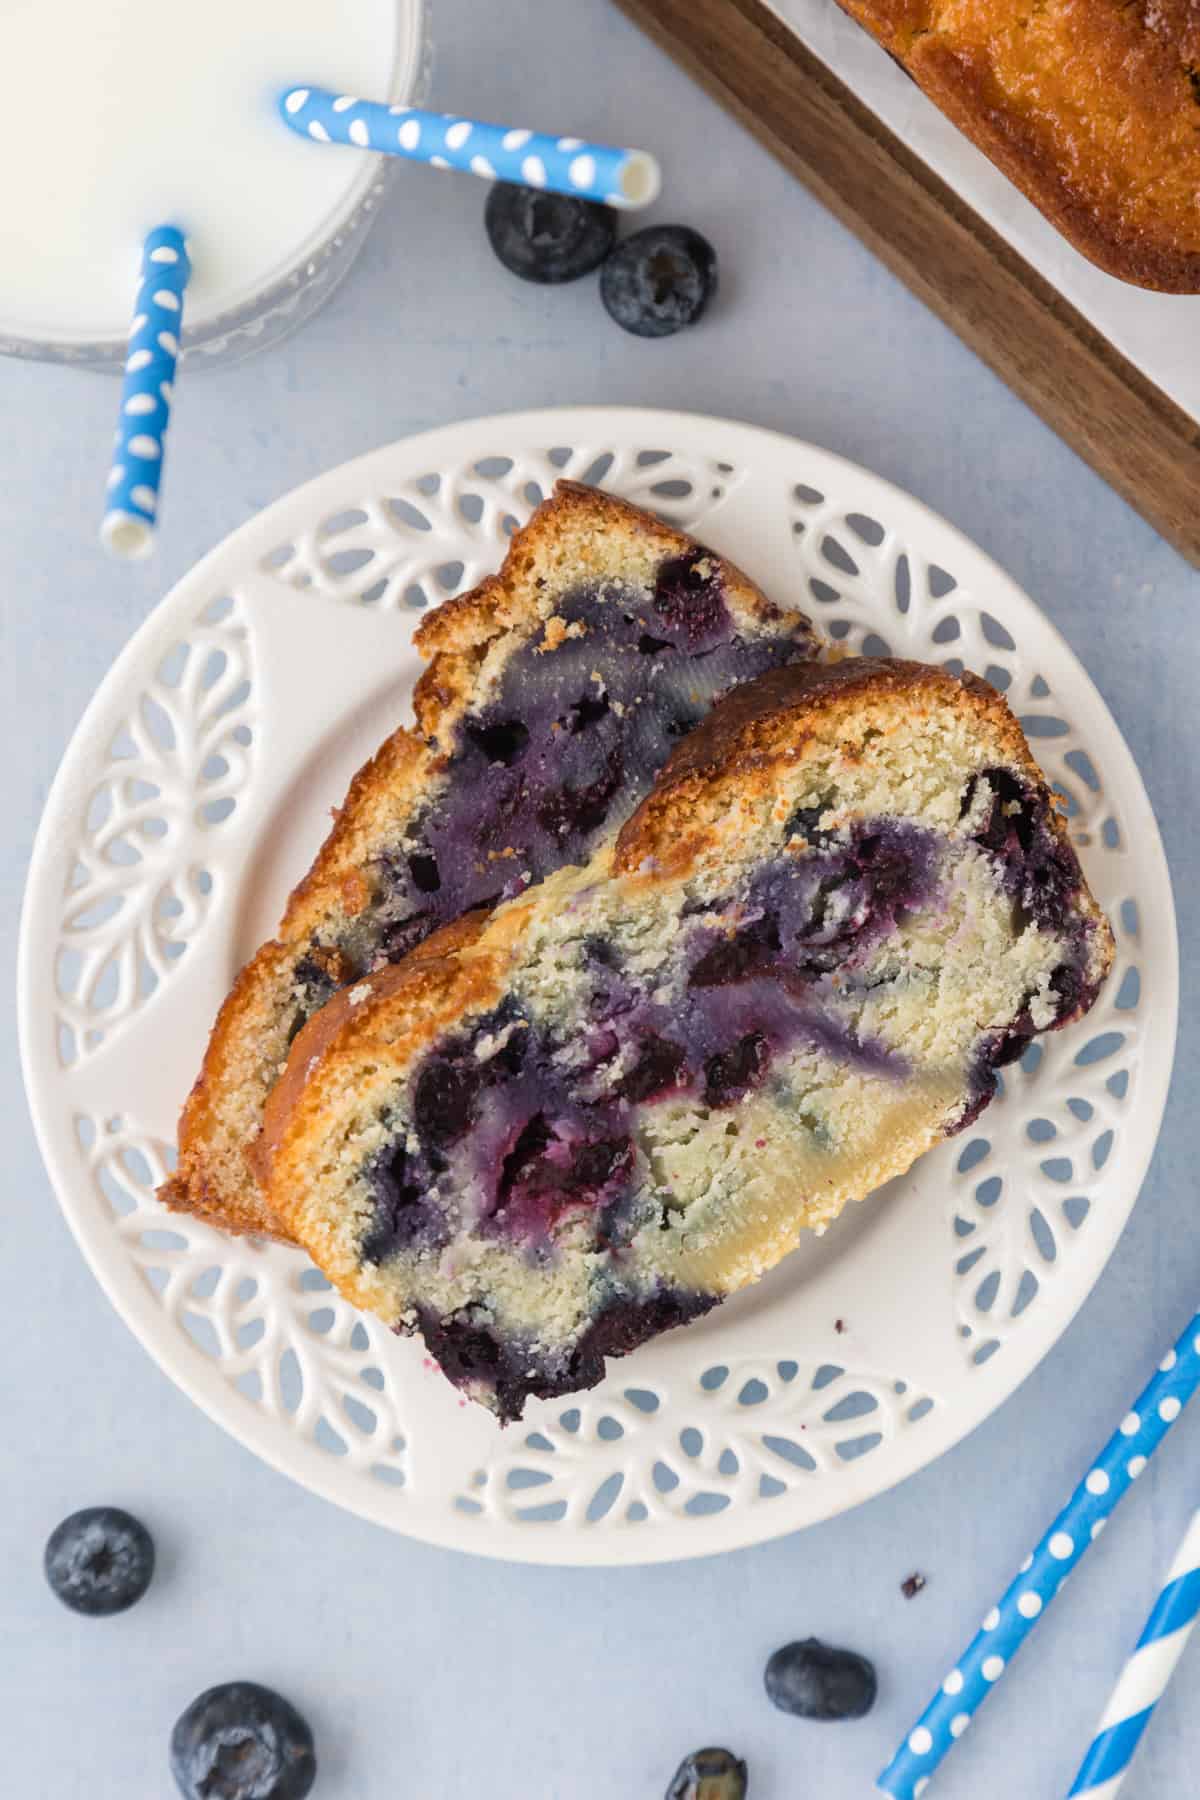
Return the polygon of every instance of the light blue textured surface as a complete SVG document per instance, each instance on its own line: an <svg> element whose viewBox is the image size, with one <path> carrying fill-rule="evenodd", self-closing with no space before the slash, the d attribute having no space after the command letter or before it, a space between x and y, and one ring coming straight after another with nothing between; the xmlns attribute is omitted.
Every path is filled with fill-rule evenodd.
<svg viewBox="0 0 1200 1800"><path fill-rule="evenodd" d="M655 403L741 417L828 444L912 490L972 535L1032 592L1086 661L1138 756L1174 869L1184 967L1178 1074L1153 1172L1112 1265L1062 1342L1021 1390L961 1447L900 1489L820 1529L714 1563L578 1573L492 1565L412 1545L334 1511L252 1459L175 1392L117 1320L80 1259L48 1190L24 1109L12 1032L5 1033L5 1411L0 1520L5 1655L0 1694L5 1794L87 1800L166 1796L165 1741L176 1712L204 1685L239 1674L279 1684L312 1716L323 1758L318 1800L658 1800L680 1755L704 1742L727 1742L750 1760L753 1800L860 1800L971 1625L988 1608L1200 1291L1195 1191L1200 1043L1195 956L1200 917L1200 580L793 181L602 0L435 0L438 62L432 103L490 117L524 117L534 92L544 121L606 141L639 140L663 159L667 187L652 216L695 224L723 255L721 298L696 332L658 345L624 336L603 316L593 282L556 290L522 286L493 263L482 229L483 185L404 168L352 279L302 335L256 360L181 383L172 433L171 505L156 560L132 569L108 562L95 547L95 498L109 450L116 383L69 370L0 362L0 607L7 818L0 874L4 966L10 969L28 846L54 767L90 693L135 624L196 557L269 499L346 457L413 430L498 409L570 401ZM1200 1416L1185 1416L933 1786L935 1800L996 1800L1064 1792L1193 1505ZM72 1507L108 1499L141 1513L159 1537L160 1575L142 1606L107 1623L69 1617L44 1589L39 1560L47 1530ZM874 1657L881 1697L865 1722L810 1726L772 1711L761 1692L762 1663L779 1643L811 1632ZM1193 1791L1200 1744L1193 1647L1160 1708L1126 1790L1129 1800L1174 1800ZM898 1584L917 1568L929 1586L908 1602Z"/></svg>

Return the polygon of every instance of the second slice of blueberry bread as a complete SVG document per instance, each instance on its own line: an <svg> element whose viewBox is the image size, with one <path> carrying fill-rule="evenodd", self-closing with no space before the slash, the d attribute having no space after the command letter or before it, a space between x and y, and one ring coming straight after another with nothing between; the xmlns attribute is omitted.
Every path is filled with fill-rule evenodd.
<svg viewBox="0 0 1200 1800"><path fill-rule="evenodd" d="M291 897L278 933L240 973L217 1019L201 1072L180 1120L178 1169L160 1192L167 1205L231 1228L285 1236L264 1200L254 1156L266 1102L298 1030L339 988L401 957L464 912L516 894L563 865L585 861L600 837L627 818L676 744L730 687L817 651L816 636L803 614L778 609L732 565L647 513L600 491L564 481L514 537L500 573L426 616L415 637L429 664L414 693L415 728L398 730L356 777L315 864Z"/></svg>
<svg viewBox="0 0 1200 1800"><path fill-rule="evenodd" d="M703 1312L783 1258L805 1228L817 1230L977 1115L1031 1037L1085 1013L1111 965L1112 935L1086 884L1051 793L1002 697L978 679L916 664L861 659L780 669L729 695L677 750L639 811L589 863L429 940L416 957L347 988L302 1031L269 1105L263 1147L273 1205L339 1289L401 1331L420 1333L448 1376L508 1419L528 1400L593 1385L610 1356Z"/></svg>

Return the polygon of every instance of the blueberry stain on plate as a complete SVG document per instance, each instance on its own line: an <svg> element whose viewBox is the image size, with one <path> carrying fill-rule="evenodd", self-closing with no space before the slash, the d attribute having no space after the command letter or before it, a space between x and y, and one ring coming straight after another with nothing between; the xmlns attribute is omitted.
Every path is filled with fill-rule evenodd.
<svg viewBox="0 0 1200 1800"><path fill-rule="evenodd" d="M827 1646L813 1638L784 1645L769 1658L764 1677L767 1696L780 1709L798 1717L822 1721L838 1721L862 1717L872 1709L877 1693L876 1673L871 1661L854 1652Z"/></svg>
<svg viewBox="0 0 1200 1800"><path fill-rule="evenodd" d="M747 1764L723 1747L710 1747L693 1752L682 1761L666 1792L665 1800L746 1800L748 1792Z"/></svg>
<svg viewBox="0 0 1200 1800"><path fill-rule="evenodd" d="M699 321L718 288L717 254L709 241L693 228L677 225L655 225L644 228L622 241L606 260L600 278L601 301L614 321L629 333L651 339L671 335Z"/></svg>
<svg viewBox="0 0 1200 1800"><path fill-rule="evenodd" d="M170 1742L170 1767L183 1800L304 1800L312 1788L317 1768L313 1735L307 1723L291 1703L275 1691L250 1681L235 1681L210 1688L196 1698L175 1723Z"/></svg>
<svg viewBox="0 0 1200 1800"><path fill-rule="evenodd" d="M153 1577L156 1553L151 1535L141 1522L121 1508L103 1506L81 1509L63 1520L51 1533L44 1551L44 1568L47 1581L58 1599L70 1609L84 1616L109 1616L126 1610L143 1597Z"/></svg>
<svg viewBox="0 0 1200 1800"><path fill-rule="evenodd" d="M597 202L508 183L497 183L490 191L485 209L485 228L494 253L510 272L525 280L542 284L562 284L592 273L606 259L616 239L616 215L614 210Z"/></svg>

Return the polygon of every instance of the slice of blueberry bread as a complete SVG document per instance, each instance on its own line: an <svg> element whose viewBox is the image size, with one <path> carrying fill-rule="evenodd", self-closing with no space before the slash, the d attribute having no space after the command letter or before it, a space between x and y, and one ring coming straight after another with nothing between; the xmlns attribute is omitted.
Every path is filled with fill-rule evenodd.
<svg viewBox="0 0 1200 1800"><path fill-rule="evenodd" d="M639 810L590 863L426 942L419 956L347 988L303 1030L269 1105L262 1150L272 1204L327 1274L357 1304L424 1340L450 1378L508 1420L529 1399L594 1385L610 1356L700 1314L777 1262L798 1242L978 1115L1030 1038L1085 1013L1111 965L1112 933L1088 889L1047 785L1002 697L980 680L916 664L861 659L780 669L730 695L678 749Z"/></svg>
<svg viewBox="0 0 1200 1800"><path fill-rule="evenodd" d="M204 1215L229 1229L279 1234L264 1201L252 1157L267 1096L303 1023L342 985L397 959L462 912L517 894L563 864L584 862L601 836L627 818L674 746L732 685L816 652L816 636L804 615L778 609L734 567L652 516L600 491L564 482L514 537L500 573L425 617L415 641L430 663L415 692L416 729L398 730L357 777L312 870L291 897L277 939L264 946L241 973L221 1011L180 1126L178 1169L161 1192L169 1207Z"/></svg>

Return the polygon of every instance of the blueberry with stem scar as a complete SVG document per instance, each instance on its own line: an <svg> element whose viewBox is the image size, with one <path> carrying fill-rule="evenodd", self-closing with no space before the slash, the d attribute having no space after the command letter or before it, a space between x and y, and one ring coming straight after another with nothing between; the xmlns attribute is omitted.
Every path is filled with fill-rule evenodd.
<svg viewBox="0 0 1200 1800"><path fill-rule="evenodd" d="M152 1579L155 1562L154 1542L144 1525L125 1510L104 1506L84 1509L69 1516L52 1533L45 1547L44 1570L52 1591L69 1609L86 1616L108 1616L128 1609L144 1595Z"/></svg>
<svg viewBox="0 0 1200 1800"><path fill-rule="evenodd" d="M639 231L620 243L605 262L601 275L601 299L611 318L624 330L640 337L655 338L671 335L698 321L717 291L717 253L706 238L687 226L655 225Z"/></svg>
<svg viewBox="0 0 1200 1800"><path fill-rule="evenodd" d="M559 284L577 279L595 270L610 252L616 236L616 216L613 209L593 201L502 182L491 188L485 208L485 227L493 252L508 270L524 280L542 284Z"/></svg>
<svg viewBox="0 0 1200 1800"><path fill-rule="evenodd" d="M312 1731L297 1710L279 1693L253 1682L235 1681L208 1689L197 1697L175 1723L170 1742L170 1767L183 1800L304 1800L315 1782L317 1766Z"/></svg>

